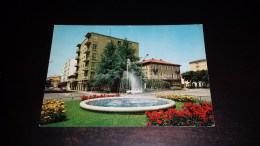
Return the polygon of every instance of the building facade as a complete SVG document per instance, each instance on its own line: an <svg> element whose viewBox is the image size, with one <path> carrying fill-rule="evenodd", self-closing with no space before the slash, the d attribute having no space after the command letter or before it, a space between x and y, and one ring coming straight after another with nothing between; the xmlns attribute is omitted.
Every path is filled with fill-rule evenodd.
<svg viewBox="0 0 260 146"><path fill-rule="evenodd" d="M51 83L51 87L53 87L57 88L59 83L60 83L61 77L62 76L56 75L52 76L47 77L47 81L48 79Z"/></svg>
<svg viewBox="0 0 260 146"><path fill-rule="evenodd" d="M91 32L86 34L85 39L82 43L77 45L76 54L75 60L77 60L77 63L75 63L76 70L74 73L75 76L69 76L69 80L72 84L72 88L73 90L84 91L88 90L87 84L89 80L90 80L94 77L97 66L101 59L101 54L103 53L105 46L106 48L107 43L113 41L115 45L120 45L123 43L123 39L113 37L100 34ZM136 57L139 57L139 43L131 41L128 41L136 51L135 52Z"/></svg>
<svg viewBox="0 0 260 146"><path fill-rule="evenodd" d="M207 70L207 63L206 59L201 59L199 60L194 61L190 62L189 61L190 70L193 71L203 70Z"/></svg>
<svg viewBox="0 0 260 146"><path fill-rule="evenodd" d="M76 70L75 64L77 63L77 60L73 59L70 59L63 65L62 70L61 82L67 82L68 80L68 76L70 76L74 74Z"/></svg>
<svg viewBox="0 0 260 146"><path fill-rule="evenodd" d="M63 65L62 70L61 82L65 83L66 84L66 88L67 90L71 90L72 84L70 81L69 77L75 76L74 75L74 74L76 70L75 64L77 63L77 60L73 59L70 59Z"/></svg>
<svg viewBox="0 0 260 146"><path fill-rule="evenodd" d="M189 65L190 71L195 71L204 70L208 70L207 65L207 60L205 59L200 59L198 60L197 60L189 62ZM185 86L183 87L189 87L191 86L190 82L186 81L184 81L183 77L181 80L183 85ZM194 86L197 87L203 87L203 83L199 82L198 83L194 83Z"/></svg>
<svg viewBox="0 0 260 146"><path fill-rule="evenodd" d="M181 65L168 62L161 59L159 60L152 58L153 59L149 59L142 62L142 68L146 79L152 79L159 80L168 81L172 83L172 85L177 85L177 86L181 85L180 67Z"/></svg>

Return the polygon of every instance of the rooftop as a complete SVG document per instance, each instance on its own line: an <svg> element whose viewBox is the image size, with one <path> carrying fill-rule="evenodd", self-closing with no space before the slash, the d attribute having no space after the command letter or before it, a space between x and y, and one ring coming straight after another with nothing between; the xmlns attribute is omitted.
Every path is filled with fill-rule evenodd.
<svg viewBox="0 0 260 146"><path fill-rule="evenodd" d="M197 60L189 62L189 64L199 62L208 61L205 59L200 59L198 60Z"/></svg>
<svg viewBox="0 0 260 146"><path fill-rule="evenodd" d="M161 59L159 60L152 58L153 59L149 59L142 62L142 64L147 64L152 63L159 64L172 65L176 66L180 66L182 65L172 63L170 62L165 61Z"/></svg>
<svg viewBox="0 0 260 146"><path fill-rule="evenodd" d="M89 35L94 34L103 36L117 39L121 40L125 40L123 39L114 37L101 34L93 32L89 32L84 36L87 37ZM130 42L140 44L137 42L131 41L127 40Z"/></svg>

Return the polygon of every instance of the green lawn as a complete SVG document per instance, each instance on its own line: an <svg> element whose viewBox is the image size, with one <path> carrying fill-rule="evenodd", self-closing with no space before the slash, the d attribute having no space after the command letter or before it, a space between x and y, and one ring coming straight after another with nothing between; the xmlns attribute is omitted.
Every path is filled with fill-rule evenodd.
<svg viewBox="0 0 260 146"><path fill-rule="evenodd" d="M80 126L89 127L99 127L110 126L114 127L127 126L129 127L134 126L146 126L147 122L146 119L146 115L143 113L105 113L90 111L80 108L79 103L82 101L78 100L74 100L70 101L65 101L66 108L65 106L66 113L68 120L66 121L55 123L50 124L42 125L42 127L63 127L61 126L72 127ZM176 102L176 108L181 110L181 106L184 104L180 102Z"/></svg>

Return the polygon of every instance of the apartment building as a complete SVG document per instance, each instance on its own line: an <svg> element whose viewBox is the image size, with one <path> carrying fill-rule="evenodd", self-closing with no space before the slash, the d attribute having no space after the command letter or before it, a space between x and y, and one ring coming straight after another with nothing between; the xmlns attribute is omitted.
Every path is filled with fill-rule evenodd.
<svg viewBox="0 0 260 146"><path fill-rule="evenodd" d="M74 74L76 70L75 64L77 63L77 60L73 59L69 59L63 66L62 69L61 82L65 83L63 84L67 84L67 85L66 89L69 90L71 90L72 86L72 82L69 77L73 77L75 76Z"/></svg>
<svg viewBox="0 0 260 146"><path fill-rule="evenodd" d="M68 80L68 76L70 76L74 74L76 70L75 64L77 63L77 60L73 59L70 59L63 65L62 70L61 82L67 82Z"/></svg>
<svg viewBox="0 0 260 146"><path fill-rule="evenodd" d="M86 34L85 39L83 42L77 45L76 54L77 54L75 58L77 61L76 65L75 63L76 71L74 72L75 76L75 77L71 76L69 77L72 82L72 89L81 91L85 91L88 89L87 85L88 81L94 77L95 73L98 63L101 59L101 54L102 54L107 43L113 41L115 45L120 45L122 44L124 39L117 38L100 34L92 32L90 32ZM139 43L131 41L129 41L130 45L132 45L132 47L136 49L135 54L138 58L139 56Z"/></svg>
<svg viewBox="0 0 260 146"><path fill-rule="evenodd" d="M190 70L193 71L203 70L207 70L207 63L206 59L199 59L201 60L197 60L189 62Z"/></svg>
<svg viewBox="0 0 260 146"><path fill-rule="evenodd" d="M47 80L51 81L51 87L53 87L57 88L59 83L60 83L61 77L62 76L56 75L52 76L47 77Z"/></svg>
<svg viewBox="0 0 260 146"><path fill-rule="evenodd" d="M147 79L152 79L168 81L172 83L174 85L181 85L180 68L181 65L172 63L170 62L165 61L161 59L159 60L152 58L153 59L149 59L142 62L142 68L144 72L146 80Z"/></svg>
<svg viewBox="0 0 260 146"><path fill-rule="evenodd" d="M190 71L195 71L204 70L208 70L207 65L207 60L205 59L200 59L198 60L197 60L189 62L189 65ZM184 86L185 87L189 87L191 86L190 82L186 81L185 82L183 78L181 78L181 81ZM197 87L202 87L203 85L203 83L199 82L198 83L194 83L194 86Z"/></svg>

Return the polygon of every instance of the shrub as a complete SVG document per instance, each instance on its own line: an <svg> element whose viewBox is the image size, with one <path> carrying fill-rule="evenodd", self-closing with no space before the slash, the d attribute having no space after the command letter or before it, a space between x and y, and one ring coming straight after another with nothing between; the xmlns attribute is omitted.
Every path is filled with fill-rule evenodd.
<svg viewBox="0 0 260 146"><path fill-rule="evenodd" d="M193 103L197 101L198 99L197 97L188 95L173 94L157 94L156 97L159 98L164 98L169 99L180 102L191 102Z"/></svg>
<svg viewBox="0 0 260 146"><path fill-rule="evenodd" d="M40 124L46 124L51 123L58 122L66 120L65 107L64 102L61 100L55 99L52 99L48 100L44 100L42 105L42 109L40 119Z"/></svg>
<svg viewBox="0 0 260 146"><path fill-rule="evenodd" d="M174 86L170 88L172 89L170 90L182 90L182 88L181 87Z"/></svg>
<svg viewBox="0 0 260 146"><path fill-rule="evenodd" d="M183 110L177 111L176 109L172 108L171 108L166 111L161 110L157 111L149 112L144 112L147 116L147 122L148 120L147 126L210 126L214 125L214 122L212 105L207 103L203 103L197 104L186 102L183 106Z"/></svg>
<svg viewBox="0 0 260 146"><path fill-rule="evenodd" d="M80 97L82 101L85 100L93 99L98 98L113 97L118 97L121 95L118 93L114 94L96 94L88 95L84 95Z"/></svg>

